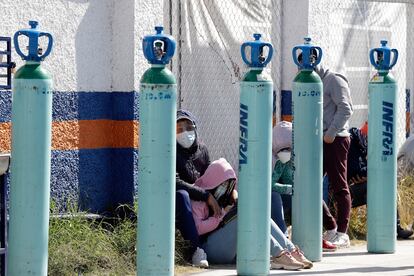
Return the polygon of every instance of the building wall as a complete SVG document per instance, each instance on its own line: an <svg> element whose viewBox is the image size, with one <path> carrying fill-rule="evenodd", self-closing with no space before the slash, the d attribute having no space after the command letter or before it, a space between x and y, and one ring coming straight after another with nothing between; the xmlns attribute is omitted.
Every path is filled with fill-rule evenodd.
<svg viewBox="0 0 414 276"><path fill-rule="evenodd" d="M380 46L380 40L385 39L389 41L389 47L396 48L400 51L399 60L392 72L396 78L399 86L398 95L397 142L398 148L405 139L406 115L405 108L406 96L406 89L412 89L412 79L408 59L412 57L408 42L413 36L407 20L412 20L409 15L414 6L396 2L392 3L386 2L350 0L346 1L336 0L284 0L283 5L284 12L283 21L283 44L282 53L283 57L282 90L282 118L291 120L291 83L297 69L292 63L291 50L295 45L302 44L304 36L310 36L314 44L323 48L322 66L345 75L349 80L354 109L354 113L350 120L350 126L359 127L367 119L368 105L368 83L374 72L373 68L370 64L368 54L370 49Z"/></svg>
<svg viewBox="0 0 414 276"><path fill-rule="evenodd" d="M38 21L41 29L51 33L55 39L52 54L43 62L43 66L52 73L54 82L52 140L52 162L51 193L53 200L62 205L69 201L78 201L83 209L95 212L110 211L120 203L133 203L134 186L137 182L138 128L138 92L139 79L148 66L142 55L142 36L155 32L153 26L163 24L163 1L121 0L44 0L22 1L1 1L0 36L13 36L17 30L27 28L29 19ZM11 91L0 91L0 152L9 152L11 136ZM13 50L13 59L19 68L24 63ZM25 43L22 39L22 50Z"/></svg>
<svg viewBox="0 0 414 276"><path fill-rule="evenodd" d="M195 114L199 116L201 129L215 157L223 153L235 157L233 164L237 167L237 121L231 110L237 109L237 82L246 70L241 64L238 46L241 42L251 39L251 33L262 32L275 46L275 56L270 67L274 78L277 102L276 113L282 113L282 119L290 119L291 85L297 70L292 61L291 50L294 46L303 42L303 37L310 35L315 43L325 50L324 64L349 76L354 103L358 108L351 122L353 126L359 125L366 117L366 86L371 70L366 58L368 48L379 45L379 39L384 37L390 40L392 46L398 48L402 54L395 73L400 86L399 134L403 125L405 88L411 89L413 95L412 55L409 47L414 38L410 29L414 5L378 3L372 1L306 0L281 0L276 7L268 1L260 1L246 8L247 2L224 2L220 1L204 2L208 9L196 5L197 1L145 0L6 0L0 2L0 36L13 36L17 30L28 27L28 20L38 20L40 28L53 34L55 43L53 51L42 65L53 75L54 83L52 153L52 197L58 202L63 203L69 200L79 201L83 209L99 212L110 210L120 203L132 203L134 188L137 184L137 168L139 119L138 115L139 103L138 94L140 77L149 66L142 53L142 40L145 35L154 33L154 25L167 25L166 33L181 34L184 53L181 62L182 77L193 74L195 80L181 96L182 107L190 107ZM11 91L0 91L0 151L10 151L11 123ZM198 15L200 20L206 20L206 14L197 14L196 10L207 10L208 20L188 37L195 19L185 17L191 15ZM229 80L227 85L236 88L228 91L225 100L221 99L223 87L220 82L212 81L212 77ZM184 99L191 94L194 98L199 92L199 100L207 102L204 107L194 100L194 106ZM228 78L214 67L221 63L233 73ZM204 43L208 33L194 34L208 28L212 30L213 43ZM176 74L179 70L178 52L173 61L172 69ZM23 63L13 50L13 58L19 68ZM190 7L189 11L182 7L181 21L177 2ZM230 153L223 150L222 140L230 145ZM191 58L194 62L194 72L187 64ZM217 87L217 94L213 94L211 88L213 84ZM245 11L244 17L237 16L237 11ZM193 47L198 38L200 49ZM209 58L208 54L214 57L225 57L217 60ZM236 132L227 132L230 124ZM205 71L207 62L213 69ZM217 127L217 119L224 127ZM227 7L236 4L238 9ZM222 118L232 118L227 123ZM277 9L270 12L263 9ZM206 48L214 50L210 54Z"/></svg>

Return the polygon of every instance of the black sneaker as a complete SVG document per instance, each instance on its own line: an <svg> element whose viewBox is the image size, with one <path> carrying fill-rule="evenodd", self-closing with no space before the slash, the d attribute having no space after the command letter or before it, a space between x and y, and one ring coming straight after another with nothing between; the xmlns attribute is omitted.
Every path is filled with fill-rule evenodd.
<svg viewBox="0 0 414 276"><path fill-rule="evenodd" d="M408 230L404 229L400 226L398 224L397 229L397 238L400 239L408 239L412 234L413 236L413 232L412 230Z"/></svg>

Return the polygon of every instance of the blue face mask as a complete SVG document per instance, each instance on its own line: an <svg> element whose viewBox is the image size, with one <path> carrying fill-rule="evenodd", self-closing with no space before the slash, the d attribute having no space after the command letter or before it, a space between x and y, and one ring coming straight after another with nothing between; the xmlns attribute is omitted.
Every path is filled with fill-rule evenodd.
<svg viewBox="0 0 414 276"><path fill-rule="evenodd" d="M193 144L196 138L196 136L195 131L184 131L184 132L177 134L176 140L177 138L177 143L181 145L184 148L190 148Z"/></svg>

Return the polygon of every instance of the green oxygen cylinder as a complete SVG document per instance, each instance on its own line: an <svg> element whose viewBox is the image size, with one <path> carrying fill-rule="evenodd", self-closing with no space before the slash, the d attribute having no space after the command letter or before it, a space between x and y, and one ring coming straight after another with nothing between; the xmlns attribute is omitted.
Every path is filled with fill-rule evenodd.
<svg viewBox="0 0 414 276"><path fill-rule="evenodd" d="M177 89L175 77L166 66L174 54L175 48L175 40L170 36L163 34L163 27L155 27L156 31L155 35L144 36L143 47L144 55L151 65L141 78L140 91L139 119L140 123L140 144L138 168L138 199L137 256L137 275L153 276L174 275L175 211L175 180L176 158L176 105Z"/></svg>
<svg viewBox="0 0 414 276"><path fill-rule="evenodd" d="M294 187L292 199L292 240L296 244L303 250L307 258L312 261L320 261L322 257L322 182L323 160L323 128L322 124L323 92L323 86L320 78L314 69L320 62L322 57L322 48L311 45L311 38L305 38L305 44L294 47L292 52L294 62L300 69L293 82L292 92L293 116L293 149L294 171ZM302 51L299 55L297 51ZM316 52L317 56L312 55Z"/></svg>
<svg viewBox="0 0 414 276"><path fill-rule="evenodd" d="M397 92L397 85L395 80L389 71L396 64L398 57L398 51L387 47L387 41L384 40L381 47L370 50L370 62L378 71L369 82L368 91L369 104L368 109L368 170L367 213L368 217L367 226L367 246L368 252L377 253L391 253L395 252L396 244L396 217L397 177L397 151L395 143L396 139ZM393 58L391 62L392 53Z"/></svg>
<svg viewBox="0 0 414 276"><path fill-rule="evenodd" d="M14 36L15 51L27 62L19 68L14 77L12 107L12 150L10 197L9 245L7 259L8 275L14 276L35 275L47 275L48 259L49 202L50 192L51 152L52 91L52 78L46 70L42 68L41 63L51 52L53 41L51 34L43 32L38 29L36 21L29 21L31 28L18 31ZM21 52L18 38L22 35L28 37L29 46L27 56ZM47 50L43 53L38 44L38 38L46 35L49 41Z"/></svg>
<svg viewBox="0 0 414 276"><path fill-rule="evenodd" d="M238 189L239 193L238 206L237 261L237 275L268 275L270 263L270 208L271 176L272 102L273 84L270 77L263 71L265 66L270 62L273 51L273 46L260 40L261 34L254 34L254 41L244 43L241 47L242 60L250 67L240 84L240 121L239 144L239 176ZM246 56L246 51L250 48L250 61ZM266 47L268 52L267 57L265 55Z"/></svg>

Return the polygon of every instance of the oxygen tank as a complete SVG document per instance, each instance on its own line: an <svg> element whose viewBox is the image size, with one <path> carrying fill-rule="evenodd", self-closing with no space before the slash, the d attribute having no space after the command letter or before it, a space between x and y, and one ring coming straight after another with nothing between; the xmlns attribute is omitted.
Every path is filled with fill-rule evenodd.
<svg viewBox="0 0 414 276"><path fill-rule="evenodd" d="M397 179L397 166L396 131L397 97L397 84L390 72L389 72L396 63L398 59L398 53L397 49L391 49L387 46L387 41L383 40L379 48L371 49L370 54L370 62L378 71L371 79L368 86L368 152L367 213L368 217L367 226L367 246L368 252L377 253L391 253L395 252L396 244L396 221Z"/></svg>
<svg viewBox="0 0 414 276"><path fill-rule="evenodd" d="M173 37L163 34L163 27L155 27L156 34L143 37L143 49L145 57L152 66L141 77L139 114L140 130L139 139L140 143L138 168L138 208L137 247L137 275L155 276L174 275L175 212L175 181L176 159L176 105L177 89L175 77L166 66L174 55L176 43Z"/></svg>
<svg viewBox="0 0 414 276"><path fill-rule="evenodd" d="M316 66L320 63L322 56L322 48L311 45L311 38L305 38L305 44L294 47L292 53L294 63L299 67L299 71L294 80L292 89L293 117L293 139L294 173L294 182L292 200L292 240L296 244L303 250L307 258L312 261L320 261L322 257L322 200L323 154L323 85L319 76L314 70ZM301 51L302 61L298 60L298 51ZM316 58L312 53L317 52Z"/></svg>
<svg viewBox="0 0 414 276"><path fill-rule="evenodd" d="M48 241L51 153L52 94L52 76L42 67L41 62L51 53L53 42L52 34L39 30L37 21L29 21L30 29L24 29L15 33L14 38L15 51L27 62L19 68L14 77L12 107L12 146L11 151L12 157L11 168L9 237L7 263L8 275L47 275L48 259ZM29 42L27 56L22 52L19 42L19 36L27 36ZM44 36L48 38L48 49L43 53L38 43L39 38Z"/></svg>
<svg viewBox="0 0 414 276"><path fill-rule="evenodd" d="M270 76L264 72L265 66L270 62L273 52L273 46L260 40L261 34L254 34L255 41L242 43L241 52L243 61L249 66L249 70L245 75L240 85L240 104L239 161L239 176L238 189L239 193L238 208L237 271L239 275L268 275L270 262L270 210L272 157L271 159L272 131L272 106L273 84ZM250 60L245 54L250 48ZM266 47L268 51L266 58L265 54Z"/></svg>

